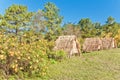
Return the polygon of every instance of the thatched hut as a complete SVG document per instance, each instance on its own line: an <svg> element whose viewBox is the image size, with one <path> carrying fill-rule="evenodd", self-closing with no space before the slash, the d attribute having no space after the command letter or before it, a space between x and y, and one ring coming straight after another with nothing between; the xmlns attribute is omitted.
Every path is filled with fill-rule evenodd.
<svg viewBox="0 0 120 80"><path fill-rule="evenodd" d="M97 51L101 49L102 43L100 39L101 38L86 38L83 45L83 52L86 52Z"/></svg>
<svg viewBox="0 0 120 80"><path fill-rule="evenodd" d="M70 35L66 36L59 36L59 38L55 41L55 45L54 50L64 50L67 54L68 52L68 55L69 57L74 54L76 54L80 55L80 45L78 41L76 36L74 35Z"/></svg>
<svg viewBox="0 0 120 80"><path fill-rule="evenodd" d="M116 44L114 38L86 38L84 44L83 45L83 49L82 47L83 52L87 52L96 51L104 49L109 49L116 48Z"/></svg>
<svg viewBox="0 0 120 80"><path fill-rule="evenodd" d="M115 38L101 38L102 44L102 49L110 49L118 47L116 45L116 43L114 39Z"/></svg>

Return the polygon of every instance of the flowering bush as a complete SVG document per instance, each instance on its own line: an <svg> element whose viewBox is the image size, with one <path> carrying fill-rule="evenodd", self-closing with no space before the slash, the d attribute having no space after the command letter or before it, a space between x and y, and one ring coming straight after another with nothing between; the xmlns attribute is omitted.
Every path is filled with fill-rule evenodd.
<svg viewBox="0 0 120 80"><path fill-rule="evenodd" d="M26 76L32 76L34 74L37 76L44 76L46 75L46 71L48 67L47 66L48 63L47 56L46 52L49 51L48 45L46 40L41 40L36 38L38 37L34 36L29 37L25 34L23 37L19 38L13 35L7 35L0 33L0 69L4 71L2 72L6 75L11 75L16 74L20 77L26 77L21 75L26 74L28 75Z"/></svg>

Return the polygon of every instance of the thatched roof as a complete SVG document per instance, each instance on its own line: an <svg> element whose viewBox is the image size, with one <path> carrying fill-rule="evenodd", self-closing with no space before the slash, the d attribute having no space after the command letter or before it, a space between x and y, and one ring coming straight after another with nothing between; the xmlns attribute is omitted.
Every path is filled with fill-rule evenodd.
<svg viewBox="0 0 120 80"><path fill-rule="evenodd" d="M86 38L84 43L83 46L83 51L86 52L96 51L104 49L108 49L115 48L116 47L114 38Z"/></svg>
<svg viewBox="0 0 120 80"><path fill-rule="evenodd" d="M84 43L83 46L83 51L88 52L100 50L102 42L101 42L100 38L86 38Z"/></svg>
<svg viewBox="0 0 120 80"><path fill-rule="evenodd" d="M102 42L102 49L110 49L118 47L116 45L116 43L114 39L115 38L101 38Z"/></svg>
<svg viewBox="0 0 120 80"><path fill-rule="evenodd" d="M59 36L59 37L55 42L56 46L55 44L54 50L63 50L69 54L71 55L75 53L80 53L80 46L78 40L77 42L77 37L74 35L69 35L67 36Z"/></svg>

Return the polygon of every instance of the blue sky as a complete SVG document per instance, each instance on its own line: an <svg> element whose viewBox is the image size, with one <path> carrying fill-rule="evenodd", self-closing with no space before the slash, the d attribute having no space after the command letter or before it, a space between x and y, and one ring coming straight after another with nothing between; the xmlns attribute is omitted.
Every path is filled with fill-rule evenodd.
<svg viewBox="0 0 120 80"><path fill-rule="evenodd" d="M65 17L64 18L63 23L72 22L72 23L76 23L82 18L89 18L94 22L99 22L103 24L104 24L108 16L111 16L115 18L117 22L119 22L120 24L120 0L0 0L0 14L4 14L6 8L7 9L10 5L15 4L20 4L25 5L27 6L29 11L36 11L40 9L43 9L44 4L49 1L50 2L51 2L55 3L58 8L60 9L60 14Z"/></svg>

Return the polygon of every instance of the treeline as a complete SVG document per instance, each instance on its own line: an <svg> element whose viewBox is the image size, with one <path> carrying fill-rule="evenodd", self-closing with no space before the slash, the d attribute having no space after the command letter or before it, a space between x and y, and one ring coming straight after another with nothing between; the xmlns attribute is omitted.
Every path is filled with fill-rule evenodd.
<svg viewBox="0 0 120 80"><path fill-rule="evenodd" d="M79 20L77 24L75 24L69 23L64 25L64 32L62 33L66 34L70 34L68 35L73 34L74 34L79 37L85 38L94 37L115 37L118 32L119 28L120 28L120 24L114 21L116 20L114 18L110 16L111 17L108 17L105 24L103 25L102 25L98 22L94 23L88 18L81 19L80 22ZM68 31L66 31L67 28Z"/></svg>
<svg viewBox="0 0 120 80"><path fill-rule="evenodd" d="M111 38L109 37L115 38L116 42L117 42L117 46L120 47L120 42L119 44L120 40L120 23L117 23L113 17L109 16L106 21L106 23L102 25L102 24L98 22L94 23L88 18L81 19L80 22L79 20L77 24L75 24L69 23L65 24L63 28L64 28L62 32L64 35L75 35L81 39L84 40L86 38L95 37L106 38L104 37Z"/></svg>
<svg viewBox="0 0 120 80"><path fill-rule="evenodd" d="M60 15L59 12L60 11L55 4L49 2L45 4L43 9L36 12L28 12L28 10L26 6L19 5L15 5L15 4L11 6L7 9L6 10L4 15L0 15L0 29L3 30L7 33L13 33L17 35L22 35L23 32L29 31L33 31L33 32L38 34L41 35L42 38L49 40L49 41L54 40L60 35L77 35L75 36L83 38L94 37L117 37L118 39L118 34L117 36L120 26L120 24L116 22L114 18L111 16L108 17L105 24L104 25L100 25L102 24L98 22L94 23L88 18L84 18L79 21L78 22L77 24L69 23L67 23L62 26L61 25L63 18L64 17Z"/></svg>
<svg viewBox="0 0 120 80"><path fill-rule="evenodd" d="M40 10L39 10L36 12L28 12L28 10L26 6L18 5L13 5L11 6L7 9L6 10L4 15L0 15L0 29L4 29L6 32L7 33L13 33L17 35L20 35L21 32L30 31L34 31L36 33L40 33L38 34L44 36L45 39L50 40L54 40L60 35L75 35L82 38L93 37L97 37L95 36L102 37L115 37L118 33L119 27L120 29L120 24L116 22L114 18L110 16L111 17L108 17L105 24L104 25L100 25L102 24L98 22L94 23L88 18L84 18L79 21L78 22L77 24L69 23L67 23L62 26L61 25L63 18L64 17L59 14L59 8L57 8L55 4L49 2L44 5L44 9Z"/></svg>
<svg viewBox="0 0 120 80"><path fill-rule="evenodd" d="M58 36L63 35L76 35L80 40L81 43L85 38L92 37L112 37L116 39L118 46L120 46L120 24L116 22L114 18L110 16L110 17L107 18L106 22L103 26L99 23L94 23L88 18L81 19L77 24L69 23L62 25L63 16L60 15L59 12L60 11L55 4L49 2L45 4L43 9L36 12L29 12L26 6L13 4L5 10L5 14L1 15L0 16L0 71L4 74L1 78L1 72L0 75L0 79L9 79L8 75L17 75L16 77L14 76L16 79L24 79L24 77L33 76L41 77L46 75L48 71L46 71L50 61L54 63L54 61L62 59L64 55L64 51L52 51L54 44L54 42Z"/></svg>

